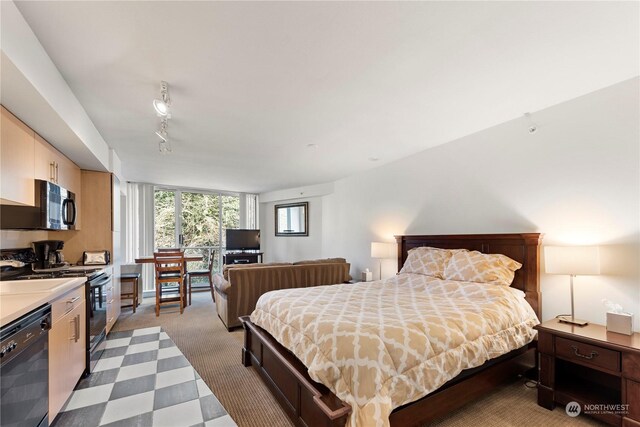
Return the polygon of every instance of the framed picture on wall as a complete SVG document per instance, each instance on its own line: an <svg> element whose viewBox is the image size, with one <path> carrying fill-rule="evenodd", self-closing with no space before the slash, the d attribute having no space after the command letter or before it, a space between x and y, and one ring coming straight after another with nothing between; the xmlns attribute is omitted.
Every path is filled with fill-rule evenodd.
<svg viewBox="0 0 640 427"><path fill-rule="evenodd" d="M308 236L308 202L301 202L299 203L275 205L275 236Z"/></svg>

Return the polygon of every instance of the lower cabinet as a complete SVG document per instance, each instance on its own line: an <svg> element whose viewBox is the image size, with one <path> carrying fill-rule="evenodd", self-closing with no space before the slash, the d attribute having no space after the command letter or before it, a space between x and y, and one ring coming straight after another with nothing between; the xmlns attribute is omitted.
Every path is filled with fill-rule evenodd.
<svg viewBox="0 0 640 427"><path fill-rule="evenodd" d="M107 289L107 321L106 332L109 333L119 316L121 311L120 306L120 281L119 274L113 274L111 283Z"/></svg>
<svg viewBox="0 0 640 427"><path fill-rule="evenodd" d="M84 284L52 302L52 315L53 323L49 335L49 423L51 424L66 402L84 371L86 366L86 304L84 296Z"/></svg>

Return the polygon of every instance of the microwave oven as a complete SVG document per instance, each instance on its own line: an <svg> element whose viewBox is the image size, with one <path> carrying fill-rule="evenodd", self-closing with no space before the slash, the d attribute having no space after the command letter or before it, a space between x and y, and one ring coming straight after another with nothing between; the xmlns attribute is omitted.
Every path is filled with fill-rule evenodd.
<svg viewBox="0 0 640 427"><path fill-rule="evenodd" d="M24 206L4 205L0 206L0 229L33 229L56 230L74 230L77 216L77 208L75 200L75 194L53 183L42 180L35 180L35 207Z"/></svg>

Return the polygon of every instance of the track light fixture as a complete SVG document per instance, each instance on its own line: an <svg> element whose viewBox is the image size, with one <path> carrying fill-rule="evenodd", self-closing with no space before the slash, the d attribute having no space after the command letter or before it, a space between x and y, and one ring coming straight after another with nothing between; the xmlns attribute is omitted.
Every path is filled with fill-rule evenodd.
<svg viewBox="0 0 640 427"><path fill-rule="evenodd" d="M160 88L160 92L161 96L160 99L153 99L153 105L159 118L161 118L160 123L160 129L154 133L160 138L158 147L161 154L167 154L172 152L171 144L168 139L168 121L171 117L170 111L171 101L169 95L169 84L165 81L161 81Z"/></svg>
<svg viewBox="0 0 640 427"><path fill-rule="evenodd" d="M159 143L159 152L162 154L167 154L172 152L172 150L171 146L169 142L164 140L161 140Z"/></svg>
<svg viewBox="0 0 640 427"><path fill-rule="evenodd" d="M153 105L156 112L159 117L163 117L170 118L170 109L171 101L169 95L169 89L167 81L161 81L160 88L160 92L161 96L160 99L153 99Z"/></svg>
<svg viewBox="0 0 640 427"><path fill-rule="evenodd" d="M167 142L168 134L167 136L168 120L167 118L162 118L160 124L160 129L154 133L162 140L162 141Z"/></svg>

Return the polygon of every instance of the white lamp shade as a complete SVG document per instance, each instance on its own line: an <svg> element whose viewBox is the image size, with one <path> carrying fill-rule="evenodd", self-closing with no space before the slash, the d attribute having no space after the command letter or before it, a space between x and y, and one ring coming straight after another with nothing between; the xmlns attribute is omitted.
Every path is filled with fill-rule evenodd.
<svg viewBox="0 0 640 427"><path fill-rule="evenodd" d="M549 274L568 275L596 275L600 274L600 265L599 248L596 246L549 246L544 248L545 266L545 272Z"/></svg>
<svg viewBox="0 0 640 427"><path fill-rule="evenodd" d="M396 249L396 243L376 242L371 242L371 257L374 258L386 259L390 258L394 258L397 256Z"/></svg>

